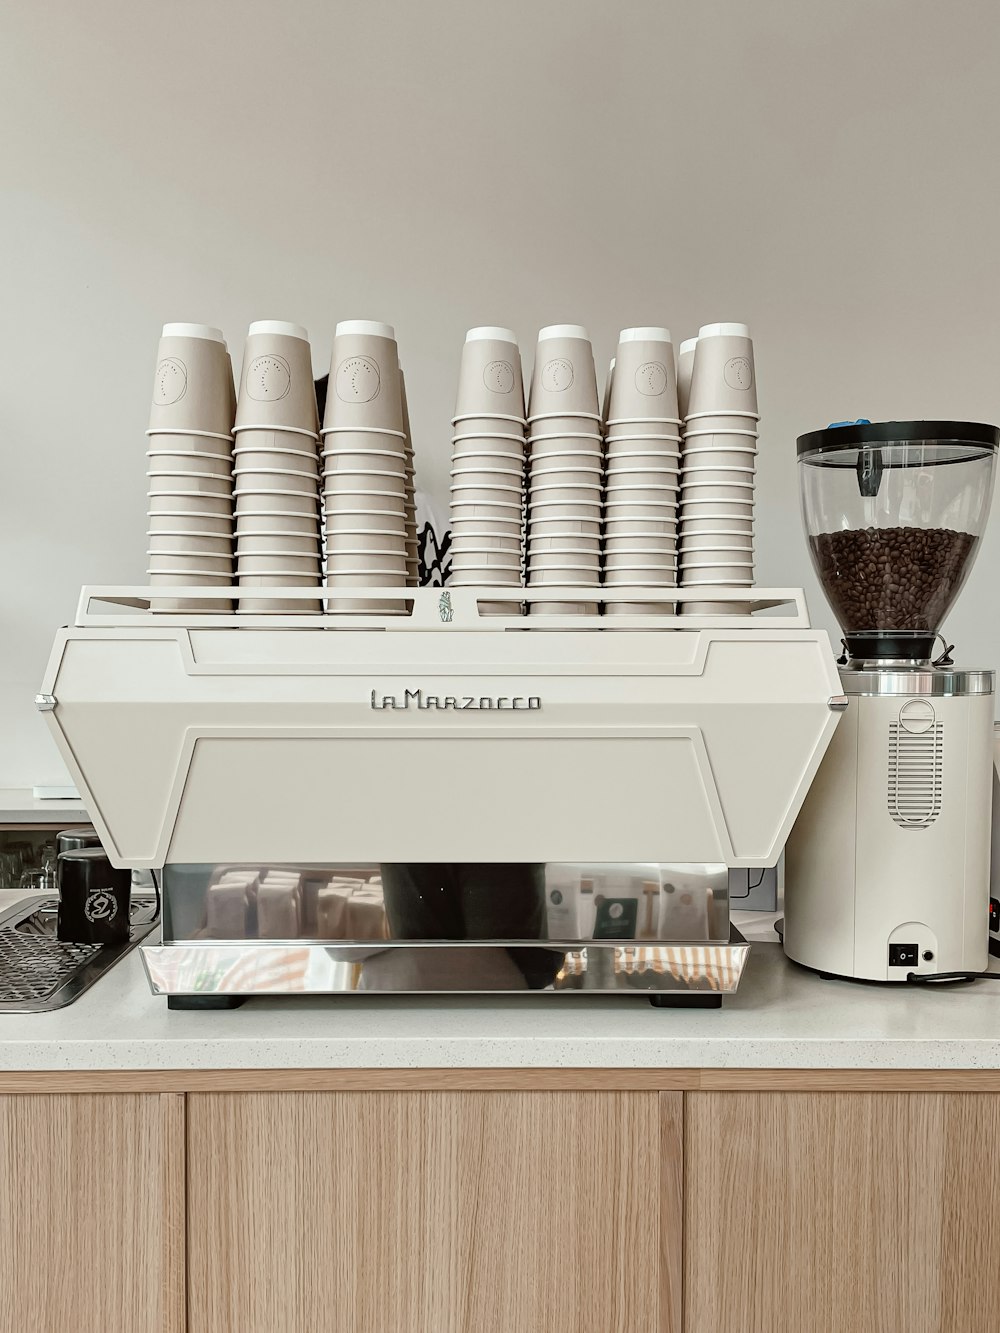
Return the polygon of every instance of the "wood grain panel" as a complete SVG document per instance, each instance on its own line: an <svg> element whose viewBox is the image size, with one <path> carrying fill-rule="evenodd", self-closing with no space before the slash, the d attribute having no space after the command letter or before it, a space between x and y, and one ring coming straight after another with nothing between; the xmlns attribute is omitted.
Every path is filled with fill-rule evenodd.
<svg viewBox="0 0 1000 1333"><path fill-rule="evenodd" d="M366 1090L461 1090L640 1091L713 1089L851 1091L1000 1091L1000 1070L753 1069L560 1068L428 1068L424 1069L290 1068L257 1069L250 1067L236 1069L0 1071L0 1093L94 1092L331 1091Z"/></svg>
<svg viewBox="0 0 1000 1333"><path fill-rule="evenodd" d="M676 1134L680 1107L664 1120L656 1093L405 1093L199 1094L188 1099L190 1333L308 1333L325 1328L378 1333L680 1333L679 1326L660 1311L661 1222L657 1192L662 1138Z"/></svg>
<svg viewBox="0 0 1000 1333"><path fill-rule="evenodd" d="M138 1333L184 1333L175 1305L163 1300L167 1280L163 1220L179 1197L183 1209L184 1159L172 1164L178 1181L167 1180L167 1116L176 1121L178 1106L165 1107L160 1096L124 1095L0 1096L0 1333ZM174 1269L171 1280L183 1288L183 1270Z"/></svg>
<svg viewBox="0 0 1000 1333"><path fill-rule="evenodd" d="M994 1333L1000 1318L1000 1097L987 1093L690 1093L686 1099L685 1198L686 1332L835 1333Z"/></svg>

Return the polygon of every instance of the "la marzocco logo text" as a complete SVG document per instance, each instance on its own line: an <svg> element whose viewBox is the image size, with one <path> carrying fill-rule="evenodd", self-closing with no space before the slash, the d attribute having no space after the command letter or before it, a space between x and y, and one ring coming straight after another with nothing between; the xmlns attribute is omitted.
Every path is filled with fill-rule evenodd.
<svg viewBox="0 0 1000 1333"><path fill-rule="evenodd" d="M537 710L541 708L540 696L447 696L425 695L422 689L406 690L401 699L394 695L380 696L373 688L370 698L370 707L375 710L406 710L412 707L421 710Z"/></svg>

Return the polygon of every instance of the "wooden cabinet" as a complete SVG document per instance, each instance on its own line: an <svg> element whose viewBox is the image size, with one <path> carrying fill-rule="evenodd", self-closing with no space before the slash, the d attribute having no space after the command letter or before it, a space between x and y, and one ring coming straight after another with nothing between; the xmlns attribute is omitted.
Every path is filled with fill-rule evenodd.
<svg viewBox="0 0 1000 1333"><path fill-rule="evenodd" d="M685 1148L686 1333L845 1333L987 1333L1000 1327L1000 1095L969 1093L841 1093L695 1092L687 1096Z"/></svg>
<svg viewBox="0 0 1000 1333"><path fill-rule="evenodd" d="M556 1070L532 1071L232 1071L121 1075L94 1075L91 1091L47 1093L59 1074L0 1077L0 1333L494 1333L986 1333L1000 1327L1000 1074Z"/></svg>
<svg viewBox="0 0 1000 1333"><path fill-rule="evenodd" d="M310 1333L328 1328L377 1333L680 1333L682 1094L649 1092L342 1092L191 1095L188 1100L189 1333Z"/></svg>
<svg viewBox="0 0 1000 1333"><path fill-rule="evenodd" d="M0 1332L12 1333L184 1333L183 1214L183 1166L174 1182L172 1156L183 1162L184 1098L176 1094L53 1095L0 1095Z"/></svg>

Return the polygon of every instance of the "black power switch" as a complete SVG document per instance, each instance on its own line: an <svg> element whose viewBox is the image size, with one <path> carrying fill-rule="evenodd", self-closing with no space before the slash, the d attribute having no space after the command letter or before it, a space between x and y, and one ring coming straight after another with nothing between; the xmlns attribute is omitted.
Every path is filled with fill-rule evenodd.
<svg viewBox="0 0 1000 1333"><path fill-rule="evenodd" d="M916 966L918 957L918 946L914 944L908 944L897 943L889 945L889 966L901 967L906 966Z"/></svg>
<svg viewBox="0 0 1000 1333"><path fill-rule="evenodd" d="M996 898L991 897L989 901L989 928L991 932L996 933L1000 932L1000 901Z"/></svg>

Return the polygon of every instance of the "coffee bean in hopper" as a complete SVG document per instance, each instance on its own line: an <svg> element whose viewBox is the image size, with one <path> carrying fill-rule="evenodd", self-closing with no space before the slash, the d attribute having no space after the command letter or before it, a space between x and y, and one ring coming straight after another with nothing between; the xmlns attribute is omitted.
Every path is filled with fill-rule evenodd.
<svg viewBox="0 0 1000 1333"><path fill-rule="evenodd" d="M841 626L846 632L883 629L935 632L961 585L976 540L971 534L944 528L897 527L879 528L870 527L817 534L810 539L817 570Z"/></svg>

